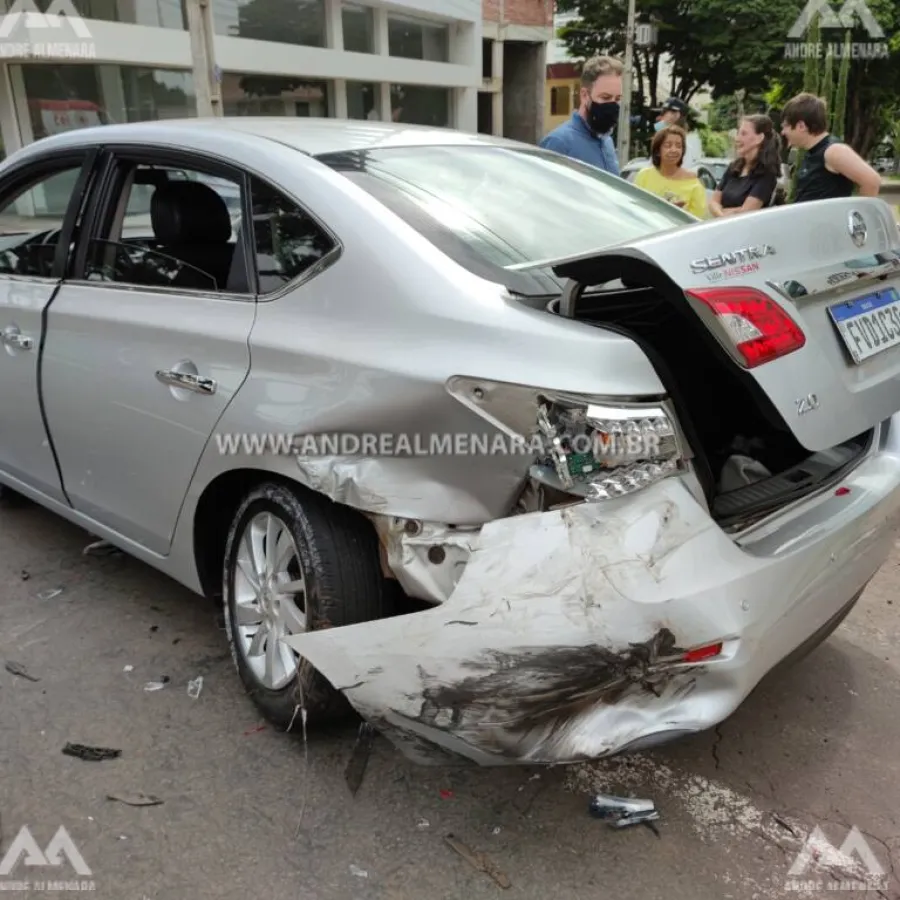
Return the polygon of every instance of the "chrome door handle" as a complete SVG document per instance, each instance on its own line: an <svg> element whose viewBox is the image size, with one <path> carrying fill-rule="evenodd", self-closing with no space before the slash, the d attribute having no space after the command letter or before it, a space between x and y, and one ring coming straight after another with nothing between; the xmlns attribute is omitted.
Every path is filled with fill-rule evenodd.
<svg viewBox="0 0 900 900"><path fill-rule="evenodd" d="M218 383L213 379L195 374L182 372L174 370L157 370L156 377L161 382L177 387L203 394L210 395L215 393Z"/></svg>
<svg viewBox="0 0 900 900"><path fill-rule="evenodd" d="M28 350L33 349L34 343L33 339L29 336L23 335L14 326L6 329L2 332L2 342L8 346L15 347L19 349Z"/></svg>

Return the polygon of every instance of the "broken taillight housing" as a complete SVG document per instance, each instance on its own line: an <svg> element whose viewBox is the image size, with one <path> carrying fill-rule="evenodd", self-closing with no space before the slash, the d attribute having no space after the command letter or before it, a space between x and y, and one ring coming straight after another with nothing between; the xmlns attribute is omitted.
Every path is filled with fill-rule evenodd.
<svg viewBox="0 0 900 900"><path fill-rule="evenodd" d="M611 499L635 492L682 470L684 456L682 445L672 417L664 403L620 402L614 399L567 393L553 393L528 386L508 384L457 376L449 380L447 387L451 395L506 434L521 442L531 459L528 472L536 482L564 493L592 500Z"/></svg>
<svg viewBox="0 0 900 900"><path fill-rule="evenodd" d="M639 490L677 471L681 453L673 424L664 408L657 406L615 406L544 399L539 408L537 421L540 432L546 439L547 452L538 458L532 472L535 478L554 487L591 499L610 499Z"/></svg>
<svg viewBox="0 0 900 900"><path fill-rule="evenodd" d="M753 368L796 351L805 345L806 339L802 329L775 300L763 292L749 287L723 287L696 288L685 292L688 296L702 302L715 316L738 358L745 368Z"/></svg>

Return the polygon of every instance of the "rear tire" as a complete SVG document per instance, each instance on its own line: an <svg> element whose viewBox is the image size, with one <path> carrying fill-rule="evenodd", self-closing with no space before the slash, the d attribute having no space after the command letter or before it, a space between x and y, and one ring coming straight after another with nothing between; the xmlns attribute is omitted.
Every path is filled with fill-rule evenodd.
<svg viewBox="0 0 900 900"><path fill-rule="evenodd" d="M378 542L373 528L359 513L316 494L274 482L262 484L245 497L235 513L226 542L223 578L223 595L226 631L235 665L245 689L264 717L280 730L300 730L303 721L298 709L304 708L309 726L350 713L346 700L312 665L278 640L286 634L359 623L383 617L385 610L384 582L381 571Z"/></svg>

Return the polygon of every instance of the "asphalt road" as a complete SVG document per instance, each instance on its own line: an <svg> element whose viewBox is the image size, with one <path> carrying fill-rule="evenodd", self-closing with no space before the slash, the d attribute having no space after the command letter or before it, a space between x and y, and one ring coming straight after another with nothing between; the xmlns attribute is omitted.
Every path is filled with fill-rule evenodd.
<svg viewBox="0 0 900 900"><path fill-rule="evenodd" d="M91 537L38 508L0 509L0 570L6 590L0 608L0 663L17 663L39 682L0 669L0 858L26 824L42 851L62 824L89 868L95 897L113 900L346 900L438 900L442 898L675 898L711 900L804 896L880 896L871 892L827 890L829 881L859 879L859 857L844 860L819 839L817 857L794 882L788 873L806 837L817 825L836 848L856 825L885 872L880 897L900 897L892 866L900 861L900 658L896 642L900 551L889 561L852 615L827 643L780 680L764 683L739 712L716 731L628 761L552 770L424 769L405 763L383 739L376 742L363 785L353 798L343 776L356 731L353 725L303 741L264 729L238 684L214 611L153 570L124 556L96 557L81 554ZM616 831L587 815L590 791L601 788L653 798L659 810L658 836L644 825ZM19 897L40 895L36 882L78 878L64 861L58 868L19 865L0 882L28 881L33 888ZM444 838L449 832L491 860L512 884L506 891L450 848ZM67 742L118 748L120 758L84 762L61 753ZM135 800L140 794L159 797L160 806L132 806L108 796ZM203 676L199 698L189 697L187 683ZM143 689L166 676L161 690Z"/></svg>

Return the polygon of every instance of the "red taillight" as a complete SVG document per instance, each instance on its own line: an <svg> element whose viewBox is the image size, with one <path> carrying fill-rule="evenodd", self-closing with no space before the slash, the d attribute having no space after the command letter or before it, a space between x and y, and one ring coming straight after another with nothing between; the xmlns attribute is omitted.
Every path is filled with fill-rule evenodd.
<svg viewBox="0 0 900 900"><path fill-rule="evenodd" d="M723 645L722 641L717 643L696 648L685 652L682 658L682 662L689 663L696 663L719 656L722 651Z"/></svg>
<svg viewBox="0 0 900 900"><path fill-rule="evenodd" d="M746 287L712 287L686 291L687 295L701 301L716 315L747 368L752 368L786 355L804 346L805 336L802 330L784 310L771 298L761 291Z"/></svg>

